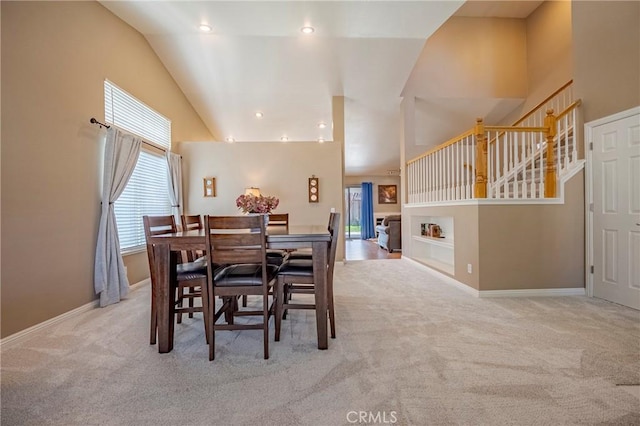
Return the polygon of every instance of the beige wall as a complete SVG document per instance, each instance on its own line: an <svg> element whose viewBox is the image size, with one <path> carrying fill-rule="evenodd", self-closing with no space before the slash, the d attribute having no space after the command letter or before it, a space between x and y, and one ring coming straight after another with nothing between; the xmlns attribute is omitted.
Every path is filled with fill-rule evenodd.
<svg viewBox="0 0 640 426"><path fill-rule="evenodd" d="M362 182L373 182L373 191L374 205L373 207L374 215L382 215L386 213L401 213L401 201L400 197L401 191L401 181L400 176L345 176L345 187L350 186L360 186ZM382 204L378 203L378 185L397 185L398 203L396 204Z"/></svg>
<svg viewBox="0 0 640 426"><path fill-rule="evenodd" d="M571 23L571 1L546 1L539 7L526 19L527 37L527 72L529 92L522 112L528 112L543 100L570 80L573 74Z"/></svg>
<svg viewBox="0 0 640 426"><path fill-rule="evenodd" d="M178 149L183 158L183 174L186 212L190 214L207 214L234 215L240 213L234 201L249 186L259 187L262 194L276 196L281 200L276 212L289 213L290 225L319 225L326 226L330 209L335 208L338 213L342 211L342 180L341 163L342 149L340 143L335 142L315 143L288 143L276 142L268 143L184 142L179 144ZM313 175L319 178L320 198L319 203L308 203L308 178ZM203 197L202 179L209 176L216 177L217 197ZM343 245L339 244L337 259L344 259Z"/></svg>
<svg viewBox="0 0 640 426"><path fill-rule="evenodd" d="M453 16L426 41L421 57L411 74L410 83L405 88L404 93L419 93L420 97L431 98L525 98L527 91L526 81L520 77L527 73L526 54L526 32L524 20L518 19L473 18ZM428 79L419 76L428 75Z"/></svg>
<svg viewBox="0 0 640 426"><path fill-rule="evenodd" d="M501 124L510 125L537 106L541 102L573 78L571 5L571 1L544 1L526 20L526 34L527 70L526 77L528 92L525 102L501 120Z"/></svg>
<svg viewBox="0 0 640 426"><path fill-rule="evenodd" d="M573 73L571 21L571 1L545 1L526 19L527 79L528 92L526 100L521 107L517 108L503 120L503 124L511 124L535 107L554 92L572 79Z"/></svg>
<svg viewBox="0 0 640 426"><path fill-rule="evenodd" d="M599 1L573 1L572 5L573 35L574 44L573 48L574 90L575 96L583 100L582 108L584 121L589 122L640 105L640 1L613 1L609 2Z"/></svg>
<svg viewBox="0 0 640 426"><path fill-rule="evenodd" d="M103 81L106 77L173 121L173 140L194 140L211 139L211 135L143 37L96 2L3 2L1 6L2 32L2 165L2 263L1 280L2 338L95 300L93 286L93 265L100 206L101 157L103 132L89 122L90 118L104 119ZM146 254L132 260L135 269L146 269ZM134 274L129 281L136 282L140 274Z"/></svg>
<svg viewBox="0 0 640 426"><path fill-rule="evenodd" d="M484 205L479 207L479 216L480 290L571 288L583 288L585 284L584 270L585 248L584 225L584 174L582 170L564 185L565 195L565 203L556 205L522 205L508 206Z"/></svg>

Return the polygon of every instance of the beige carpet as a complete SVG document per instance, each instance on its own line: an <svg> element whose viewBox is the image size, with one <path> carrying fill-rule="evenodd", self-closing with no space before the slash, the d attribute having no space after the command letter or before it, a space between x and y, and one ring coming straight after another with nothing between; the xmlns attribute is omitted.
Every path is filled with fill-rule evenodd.
<svg viewBox="0 0 640 426"><path fill-rule="evenodd" d="M347 425L351 424L486 425L640 424L640 312L587 297L479 299L441 281L423 267L405 259L352 262L336 266L336 292L338 335L326 351L317 351L313 311L294 311L284 323L282 342L271 342L271 359L263 361L260 331L219 333L216 361L208 362L200 317L177 325L175 348L170 354L157 354L157 348L148 344L148 287L132 292L128 300L114 306L85 313L38 334L33 339L3 351L1 362L2 425Z"/></svg>

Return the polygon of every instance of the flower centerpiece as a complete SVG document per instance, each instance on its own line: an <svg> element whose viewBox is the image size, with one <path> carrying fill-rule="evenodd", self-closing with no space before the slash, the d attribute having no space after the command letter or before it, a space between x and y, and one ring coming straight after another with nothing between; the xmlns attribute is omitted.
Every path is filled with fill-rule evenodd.
<svg viewBox="0 0 640 426"><path fill-rule="evenodd" d="M269 214L279 205L279 199L273 196L268 196L248 194L242 194L236 200L236 206L241 209L245 213L263 213Z"/></svg>

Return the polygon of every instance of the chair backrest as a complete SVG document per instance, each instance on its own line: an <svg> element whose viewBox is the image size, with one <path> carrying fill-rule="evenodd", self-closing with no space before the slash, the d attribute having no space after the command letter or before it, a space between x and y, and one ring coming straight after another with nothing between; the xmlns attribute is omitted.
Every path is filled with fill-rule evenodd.
<svg viewBox="0 0 640 426"><path fill-rule="evenodd" d="M328 259L328 279L332 280L335 261L337 249L337 244L339 237L341 233L339 232L340 226L340 213L336 213L332 212L330 215L329 233L331 234L331 241L329 246Z"/></svg>
<svg viewBox="0 0 640 426"><path fill-rule="evenodd" d="M147 252L150 271L150 277L153 283L155 280L155 264L152 244L150 244L149 239L152 236L169 233L177 232L177 229L174 216L170 215L165 216L143 216L143 226L145 234Z"/></svg>
<svg viewBox="0 0 640 426"><path fill-rule="evenodd" d="M287 213L281 213L277 214L271 213L273 214L269 214L268 226L278 226L285 227L288 231L289 223L289 214Z"/></svg>
<svg viewBox="0 0 640 426"><path fill-rule="evenodd" d="M143 224L146 238L148 243L148 238L152 236L169 233L177 232L177 229L174 217L175 216L169 215L165 216L143 216Z"/></svg>
<svg viewBox="0 0 640 426"><path fill-rule="evenodd" d="M203 229L202 219L200 215L182 215L181 218L182 225L182 229L184 230Z"/></svg>
<svg viewBox="0 0 640 426"><path fill-rule="evenodd" d="M263 274L266 274L266 231L264 215L230 216L207 216L205 218L206 251L209 257L208 265L217 264L236 264L249 263L262 264Z"/></svg>
<svg viewBox="0 0 640 426"><path fill-rule="evenodd" d="M204 229L203 228L202 220L200 215L182 215L181 218L182 227L183 231ZM198 250L187 250L186 253L188 262L192 262L199 258L199 257L203 255L203 252Z"/></svg>

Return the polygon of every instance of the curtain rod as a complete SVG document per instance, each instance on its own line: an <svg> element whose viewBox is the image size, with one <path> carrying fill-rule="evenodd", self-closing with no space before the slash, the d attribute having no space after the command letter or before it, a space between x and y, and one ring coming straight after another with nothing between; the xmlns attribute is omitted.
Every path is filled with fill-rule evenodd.
<svg viewBox="0 0 640 426"><path fill-rule="evenodd" d="M163 147L160 147L145 140L141 138L142 139L142 143L160 151L167 153L169 151ZM93 117L90 119L90 123L94 124L98 124L101 128L103 127L110 128L111 126L100 122ZM182 158L182 156L179 157Z"/></svg>
<svg viewBox="0 0 640 426"><path fill-rule="evenodd" d="M94 118L93 117L90 119L90 123L95 124L101 125L100 126L101 128L104 127L108 129L110 126L106 124L100 122Z"/></svg>

